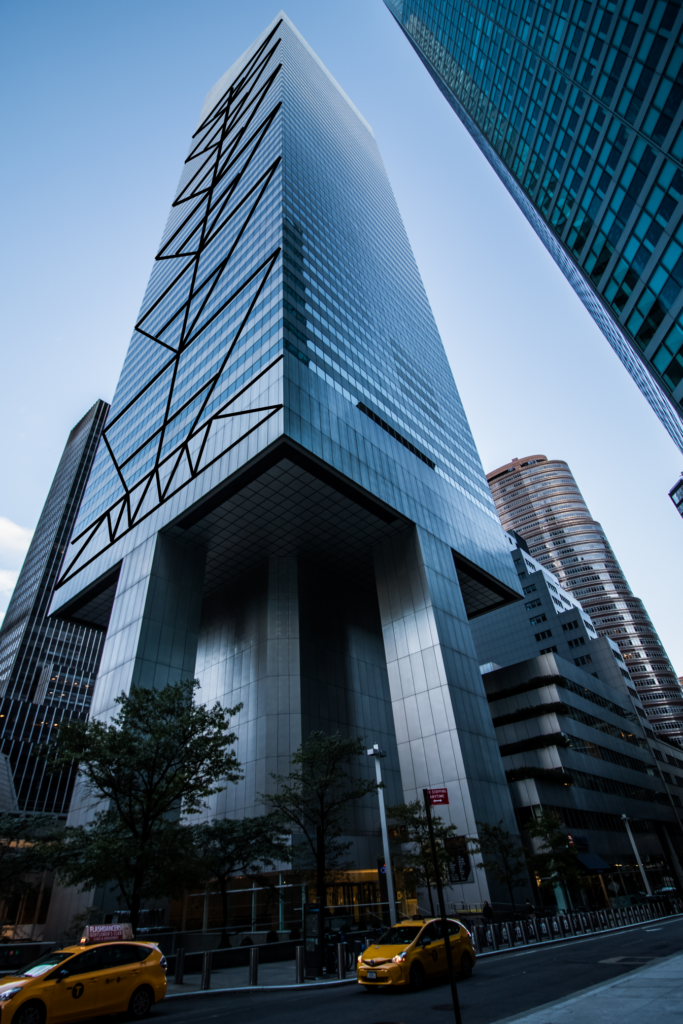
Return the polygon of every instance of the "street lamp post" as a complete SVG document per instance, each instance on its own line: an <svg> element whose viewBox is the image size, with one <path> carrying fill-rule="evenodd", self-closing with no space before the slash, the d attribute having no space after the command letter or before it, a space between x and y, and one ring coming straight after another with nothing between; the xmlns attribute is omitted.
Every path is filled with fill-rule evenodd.
<svg viewBox="0 0 683 1024"><path fill-rule="evenodd" d="M381 758L386 757L386 752L380 750L379 746L376 742L371 749L367 750L367 755L375 759L376 780L378 787L378 795L386 875L389 906L390 922L392 926L397 923L396 904L387 823L382 783Z"/></svg>
<svg viewBox="0 0 683 1024"><path fill-rule="evenodd" d="M634 837L629 824L629 819L626 814L622 814L621 817L624 822L636 859L642 878L644 884L648 895L651 896L652 894L651 888L638 852Z"/></svg>

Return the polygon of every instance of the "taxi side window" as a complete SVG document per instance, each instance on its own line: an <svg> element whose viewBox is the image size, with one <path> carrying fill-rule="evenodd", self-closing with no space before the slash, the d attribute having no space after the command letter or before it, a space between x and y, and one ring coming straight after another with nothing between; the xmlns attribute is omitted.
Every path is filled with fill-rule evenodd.
<svg viewBox="0 0 683 1024"><path fill-rule="evenodd" d="M440 928L437 926L436 922L431 922L424 929L420 937L420 941L429 940L433 943L441 938Z"/></svg>
<svg viewBox="0 0 683 1024"><path fill-rule="evenodd" d="M460 925L452 921L448 921L448 932L450 936L458 935L460 931Z"/></svg>
<svg viewBox="0 0 683 1024"><path fill-rule="evenodd" d="M116 945L108 945L101 948L102 960L102 969L121 967L137 963L146 957L148 951L143 948L131 945L118 944Z"/></svg>
<svg viewBox="0 0 683 1024"><path fill-rule="evenodd" d="M94 948L78 955L65 963L63 969L68 971L69 976L79 975L96 971L101 969L100 952L100 948Z"/></svg>

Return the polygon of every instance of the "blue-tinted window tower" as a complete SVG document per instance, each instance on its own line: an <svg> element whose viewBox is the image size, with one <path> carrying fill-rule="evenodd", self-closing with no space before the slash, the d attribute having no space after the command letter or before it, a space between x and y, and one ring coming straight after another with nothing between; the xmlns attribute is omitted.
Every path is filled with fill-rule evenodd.
<svg viewBox="0 0 683 1024"><path fill-rule="evenodd" d="M677 445L683 450L683 11L679 2L652 0L384 0L436 82L536 230Z"/></svg>
<svg viewBox="0 0 683 1024"><path fill-rule="evenodd" d="M74 616L108 629L92 714L105 720L112 715L115 698L133 685L158 686L193 675L201 681L200 700L245 704L235 723L245 780L214 798L211 815L258 813L274 772L288 772L291 753L313 729L363 736L388 751L385 769L389 802L414 798L425 785L448 786L452 817L463 835L476 835L476 820L515 822L468 624L469 617L520 596L518 583L459 396L371 129L288 19L281 14L211 90L201 111L64 564L52 614ZM375 799L369 798L348 823L356 864L375 867L381 852ZM474 871L450 898L479 902L488 890L484 873ZM76 805L72 821L87 812Z"/></svg>

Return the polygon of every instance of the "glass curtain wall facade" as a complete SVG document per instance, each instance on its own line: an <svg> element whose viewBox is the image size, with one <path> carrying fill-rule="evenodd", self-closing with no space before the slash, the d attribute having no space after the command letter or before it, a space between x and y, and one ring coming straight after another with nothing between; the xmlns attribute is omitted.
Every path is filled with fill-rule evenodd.
<svg viewBox="0 0 683 1024"><path fill-rule="evenodd" d="M52 612L101 623L108 631L91 714L105 720L115 711L114 698L134 684L157 686L193 675L201 681L200 700L245 703L235 722L245 780L214 798L209 815L258 814L275 772L288 772L291 754L312 729L371 737L388 752L384 767L390 799L401 799L438 780L452 791L450 810L462 834L476 832L476 819L515 822L467 621L477 610L521 596L498 517L372 130L283 13L210 91L200 116L66 557ZM376 867L381 848L374 801L368 798L348 822L356 865ZM474 873L458 898L489 884ZM71 821L83 820L88 810L75 799ZM371 777L371 763L356 770Z"/></svg>
<svg viewBox="0 0 683 1024"><path fill-rule="evenodd" d="M665 0L539 0L384 0L437 84L548 248L679 448L683 449L683 45L683 8Z"/></svg>
<svg viewBox="0 0 683 1024"><path fill-rule="evenodd" d="M610 637L618 646L654 732L683 745L683 693L671 663L641 600L634 596L601 525L593 520L572 473L565 462L536 455L512 462L489 473L487 477L503 526L521 535L529 546L529 553L558 578L563 588L574 596L590 616L599 635Z"/></svg>
<svg viewBox="0 0 683 1024"><path fill-rule="evenodd" d="M67 813L76 770L51 775L33 753L35 746L47 742L56 724L65 719L88 716L104 638L102 630L48 618L48 611L63 560L110 406L99 400L71 431L0 630L0 752L9 756L20 810Z"/></svg>

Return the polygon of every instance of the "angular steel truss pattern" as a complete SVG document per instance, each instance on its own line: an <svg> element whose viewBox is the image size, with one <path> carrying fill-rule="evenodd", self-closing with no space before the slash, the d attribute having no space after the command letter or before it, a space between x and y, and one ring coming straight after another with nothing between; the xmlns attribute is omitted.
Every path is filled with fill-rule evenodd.
<svg viewBox="0 0 683 1024"><path fill-rule="evenodd" d="M282 358L282 352L215 409L231 358L282 249L277 246L223 299L221 282L227 280L227 269L245 254L239 245L282 160L279 154L254 181L255 157L273 125L282 103L276 102L268 109L269 96L282 64L269 67L279 45L278 24L197 129L173 209L156 261L175 261L162 290L147 304L134 329L170 353L169 357L106 426L102 439L124 492L70 543L77 549L67 556L58 586L62 585L280 410L282 405L236 407L239 399ZM208 378L191 365L197 342L232 305L240 316L246 302L247 308L219 363ZM217 452L210 444L228 419L243 425Z"/></svg>

